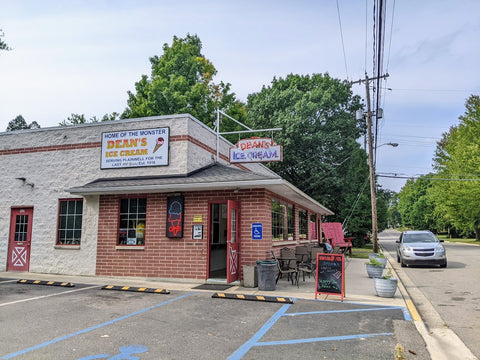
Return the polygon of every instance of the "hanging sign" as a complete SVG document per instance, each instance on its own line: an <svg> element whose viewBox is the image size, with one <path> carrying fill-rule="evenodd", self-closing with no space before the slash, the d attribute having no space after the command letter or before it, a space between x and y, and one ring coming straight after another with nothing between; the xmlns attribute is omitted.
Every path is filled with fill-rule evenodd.
<svg viewBox="0 0 480 360"><path fill-rule="evenodd" d="M267 138L251 137L253 138L239 140L234 148L230 148L230 163L265 162L269 162L282 161L282 146L274 143L273 139Z"/></svg>
<svg viewBox="0 0 480 360"><path fill-rule="evenodd" d="M345 294L344 261L344 254L327 254L317 253L316 287L315 298L317 298L317 294L321 294L340 295L343 302L344 292Z"/></svg>
<svg viewBox="0 0 480 360"><path fill-rule="evenodd" d="M110 169L155 166L168 166L169 144L169 127L166 128L159 128L113 132L108 132L102 133L101 162L101 169Z"/></svg>

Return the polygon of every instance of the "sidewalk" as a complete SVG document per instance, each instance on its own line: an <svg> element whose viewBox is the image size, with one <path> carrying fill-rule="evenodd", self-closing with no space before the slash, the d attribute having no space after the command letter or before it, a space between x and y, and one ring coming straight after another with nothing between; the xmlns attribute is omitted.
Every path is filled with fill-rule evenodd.
<svg viewBox="0 0 480 360"><path fill-rule="evenodd" d="M99 285L109 285L156 288L166 289L170 291L201 291L212 292L212 290L199 290L194 288L201 284L197 282L184 282L143 278L119 277L79 276L14 272L1 272L0 277L4 278L66 282ZM383 298L376 295L372 279L368 277L365 267L366 259L352 259L348 258L345 262L345 287L344 302L374 304L388 306L397 306L406 308L406 303L399 289L393 298ZM285 279L279 279L275 291L262 291L257 288L249 288L239 285L235 285L223 292L228 293L285 297L308 299L315 299L315 274L310 277L306 276L305 280L300 276L298 287ZM340 301L340 296L319 294L318 299L325 300Z"/></svg>

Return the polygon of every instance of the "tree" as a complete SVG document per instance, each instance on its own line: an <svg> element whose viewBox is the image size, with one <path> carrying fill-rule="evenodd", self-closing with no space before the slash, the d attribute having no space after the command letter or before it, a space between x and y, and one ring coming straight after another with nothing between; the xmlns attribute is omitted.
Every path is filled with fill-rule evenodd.
<svg viewBox="0 0 480 360"><path fill-rule="evenodd" d="M2 29L0 29L0 50L5 50L7 51L12 49L8 46L8 44L3 41L2 38L4 37L4 33Z"/></svg>
<svg viewBox="0 0 480 360"><path fill-rule="evenodd" d="M172 45L163 44L163 56L154 56L150 59L152 71L150 77L143 75L140 81L135 84L136 93L128 92L127 107L121 118L130 118L185 113L189 113L213 129L216 117L215 110L218 108L234 118L241 121L245 118L245 111L244 104L237 100L234 93L230 92L230 84L221 82L216 84L212 81L217 71L211 62L201 53L202 45L198 36L188 34L184 39L174 36Z"/></svg>
<svg viewBox="0 0 480 360"><path fill-rule="evenodd" d="M480 197L480 169L479 165L480 157L480 148L478 139L480 138L480 96L472 95L466 101L466 110L464 115L459 117L460 122L458 126L452 127L449 132L444 134L442 140L438 143L434 159L434 167L437 171L437 177L443 181L436 181L431 193L436 202L443 211L444 217L458 229L464 232L475 231L477 241L480 241Z"/></svg>
<svg viewBox="0 0 480 360"><path fill-rule="evenodd" d="M73 113L59 124L61 126L67 126L83 124L90 123L96 123L102 121L113 121L119 119L119 114L115 112L114 112L110 114L105 114L100 120L95 116L93 116L89 119L86 118L84 114L77 114Z"/></svg>
<svg viewBox="0 0 480 360"><path fill-rule="evenodd" d="M432 181L429 179L434 175L431 174L422 176L418 179L412 179L408 180L402 189L399 194L398 210L401 215L403 225L415 229L428 229L434 231L436 231L438 227L435 215L435 204L429 194L429 189L432 185Z"/></svg>
<svg viewBox="0 0 480 360"><path fill-rule="evenodd" d="M364 186L368 180L368 166L365 152L356 140L362 135L361 125L355 121L355 111L361 107L360 98L352 95L350 84L331 78L328 74L298 75L291 74L284 78L274 78L270 86L262 88L260 92L249 95L247 107L247 124L253 128L270 128L281 127L283 131L273 134L274 140L283 147L283 162L269 163L270 168L303 191L336 213L330 221L347 221L345 225L350 232L368 231L371 221L368 188Z"/></svg>
<svg viewBox="0 0 480 360"><path fill-rule="evenodd" d="M40 128L40 125L35 121L34 121L28 125L22 115L18 115L17 117L9 122L7 127L6 130L7 132L11 131L29 129L36 129Z"/></svg>

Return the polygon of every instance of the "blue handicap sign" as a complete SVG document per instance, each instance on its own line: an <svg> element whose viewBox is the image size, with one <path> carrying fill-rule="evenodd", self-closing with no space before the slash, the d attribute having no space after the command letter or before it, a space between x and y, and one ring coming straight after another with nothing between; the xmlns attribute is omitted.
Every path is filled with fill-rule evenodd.
<svg viewBox="0 0 480 360"><path fill-rule="evenodd" d="M263 224L261 223L252 223L252 239L255 240L262 240L263 238Z"/></svg>

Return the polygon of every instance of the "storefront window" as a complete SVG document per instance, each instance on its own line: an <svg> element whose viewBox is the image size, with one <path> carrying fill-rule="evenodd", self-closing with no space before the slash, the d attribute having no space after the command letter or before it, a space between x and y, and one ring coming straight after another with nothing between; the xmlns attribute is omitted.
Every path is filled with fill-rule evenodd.
<svg viewBox="0 0 480 360"><path fill-rule="evenodd" d="M288 238L289 240L293 240L294 233L295 229L295 221L293 205L289 204L287 205L288 219Z"/></svg>
<svg viewBox="0 0 480 360"><path fill-rule="evenodd" d="M308 218L307 211L305 210L299 209L299 238L302 239L306 239L308 236Z"/></svg>
<svg viewBox="0 0 480 360"><path fill-rule="evenodd" d="M318 238L317 233L318 235L317 228L317 218L315 214L311 214L313 215L310 215L310 229L311 239L313 240L317 240Z"/></svg>
<svg viewBox="0 0 480 360"><path fill-rule="evenodd" d="M128 198L126 199L121 199L120 208L120 224L118 245L144 245L145 241L146 211L146 198Z"/></svg>
<svg viewBox="0 0 480 360"><path fill-rule="evenodd" d="M275 199L272 199L272 237L273 241L282 241L293 240L294 228L294 216L293 205L283 203Z"/></svg>
<svg viewBox="0 0 480 360"><path fill-rule="evenodd" d="M83 199L63 199L59 201L59 215L58 224L57 245L79 245L81 241L82 218L83 212Z"/></svg>

